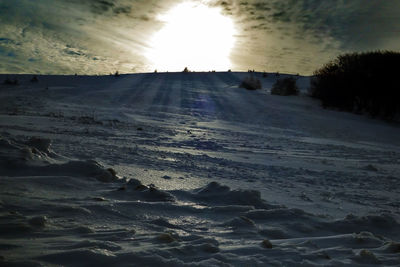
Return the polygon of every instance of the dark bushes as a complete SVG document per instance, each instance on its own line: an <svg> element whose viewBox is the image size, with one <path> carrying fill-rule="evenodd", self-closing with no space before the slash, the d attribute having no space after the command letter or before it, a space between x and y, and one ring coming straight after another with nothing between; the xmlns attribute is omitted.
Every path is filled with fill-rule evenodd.
<svg viewBox="0 0 400 267"><path fill-rule="evenodd" d="M372 116L378 116L387 119L393 119L400 114L400 84L398 79L400 62L400 53L385 51L376 51L378 52L356 53L340 55L336 60L330 62L320 69L314 72L314 76L311 83L310 95L321 100L323 107L332 107L347 111L359 113L366 113Z"/></svg>
<svg viewBox="0 0 400 267"><path fill-rule="evenodd" d="M296 84L296 79L292 77L288 77L283 79L278 79L273 86L271 90L271 94L276 95L288 96L289 95L297 95L299 94L299 90Z"/></svg>
<svg viewBox="0 0 400 267"><path fill-rule="evenodd" d="M253 90L260 89L262 88L261 83L259 79L255 78L252 76L248 76L242 81L240 87L244 88L248 90Z"/></svg>

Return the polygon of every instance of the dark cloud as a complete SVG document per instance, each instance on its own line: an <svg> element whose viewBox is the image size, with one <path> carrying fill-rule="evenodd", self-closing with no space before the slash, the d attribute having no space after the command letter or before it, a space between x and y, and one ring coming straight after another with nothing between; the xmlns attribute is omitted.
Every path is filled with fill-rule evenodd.
<svg viewBox="0 0 400 267"><path fill-rule="evenodd" d="M368 1L359 0L347 1L294 0L256 1L248 1L238 1L229 5L237 5L237 16L245 17L247 24L256 21L263 20L267 23L277 24L284 23L290 24L291 28L295 28L292 34L299 32L303 35L305 33L314 37L331 37L340 42L343 48L347 47L357 49L357 44L362 49L369 47L379 46L380 39L398 39L395 33L399 31L400 21L398 19L400 11L400 1L380 1L376 0Z"/></svg>
<svg viewBox="0 0 400 267"><path fill-rule="evenodd" d="M340 0L325 1L315 0L272 0L268 1L254 0L238 0L236 1L213 1L211 5L219 5L224 9L229 8L241 31L246 32L246 45L253 55L259 53L257 57L264 57L265 61L278 60L275 56L282 49L273 44L279 43L290 46L291 52L286 51L279 56L282 61L287 63L284 69L294 72L290 66L301 66L300 62L309 62L302 66L300 72L310 72L321 64L341 53L351 51L375 50L379 49L398 50L400 46L399 34L400 30L400 2L393 0L384 1L374 0L369 1L359 0L346 1ZM235 57L241 57L241 53L237 53ZM310 57L312 60L305 60L304 57Z"/></svg>
<svg viewBox="0 0 400 267"><path fill-rule="evenodd" d="M269 3L261 2L257 2L252 4L253 8L258 11L269 11L272 9L269 7Z"/></svg>
<svg viewBox="0 0 400 267"><path fill-rule="evenodd" d="M272 16L273 20L278 21L286 22L290 22L291 20L290 16L284 11L279 11L272 14Z"/></svg>
<svg viewBox="0 0 400 267"><path fill-rule="evenodd" d="M82 1L70 0L71 3L82 5L87 5L93 13L101 15L107 14L108 13L116 15L125 14L130 14L132 9L131 6L117 1L105 0L96 0Z"/></svg>
<svg viewBox="0 0 400 267"><path fill-rule="evenodd" d="M63 50L64 52L65 53L72 56L84 56L85 54L85 53L77 49L73 49L73 48L66 46L68 47Z"/></svg>
<svg viewBox="0 0 400 267"><path fill-rule="evenodd" d="M114 3L108 1L100 0L98 1L92 1L92 8L93 12L101 14L108 11L113 9L115 7Z"/></svg>
<svg viewBox="0 0 400 267"><path fill-rule="evenodd" d="M131 14L132 10L133 9L129 6L118 6L120 7L115 7L113 10L114 13L117 14Z"/></svg>

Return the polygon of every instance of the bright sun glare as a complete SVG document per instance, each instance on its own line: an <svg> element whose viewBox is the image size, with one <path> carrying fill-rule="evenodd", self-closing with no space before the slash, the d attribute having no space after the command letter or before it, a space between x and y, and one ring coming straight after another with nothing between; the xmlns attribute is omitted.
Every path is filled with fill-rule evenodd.
<svg viewBox="0 0 400 267"><path fill-rule="evenodd" d="M218 8L211 8L203 4L197 4L189 2L185 2L178 5L164 14L158 17L164 23L164 27L151 38L150 43L151 47L147 52L147 57L154 68L163 71L179 71L186 67L192 70L200 71L215 70L226 70L231 68L230 53L234 45L234 35L235 31L233 21L227 17L223 16Z"/></svg>

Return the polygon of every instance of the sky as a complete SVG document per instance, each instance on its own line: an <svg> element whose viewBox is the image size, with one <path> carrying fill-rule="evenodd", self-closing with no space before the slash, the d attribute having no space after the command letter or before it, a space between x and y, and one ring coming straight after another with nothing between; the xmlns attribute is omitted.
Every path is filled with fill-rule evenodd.
<svg viewBox="0 0 400 267"><path fill-rule="evenodd" d="M225 70L244 71L250 69L271 72L310 74L341 53L380 50L400 51L400 1L396 0L234 0L27 0L0 0L0 73L71 74L92 74L127 73L161 71L181 71L185 67L195 71Z"/></svg>

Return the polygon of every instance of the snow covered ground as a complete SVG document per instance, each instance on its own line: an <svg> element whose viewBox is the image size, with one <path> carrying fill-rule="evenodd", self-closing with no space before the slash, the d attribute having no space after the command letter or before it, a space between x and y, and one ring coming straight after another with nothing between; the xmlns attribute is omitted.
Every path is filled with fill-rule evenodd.
<svg viewBox="0 0 400 267"><path fill-rule="evenodd" d="M0 85L0 266L281 266L311 266L400 265L400 190L399 184L400 158L400 126L348 113L322 109L317 101L304 95L310 78L298 77L303 95L286 97L269 95L269 90L277 78L273 73L266 78L258 73L253 74L262 81L263 90L249 91L237 86L249 73L151 73L119 76L39 76L37 84L30 82L31 75L8 76L19 80L19 85ZM7 77L0 74L0 82Z"/></svg>

